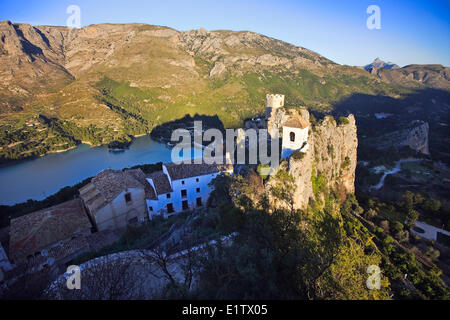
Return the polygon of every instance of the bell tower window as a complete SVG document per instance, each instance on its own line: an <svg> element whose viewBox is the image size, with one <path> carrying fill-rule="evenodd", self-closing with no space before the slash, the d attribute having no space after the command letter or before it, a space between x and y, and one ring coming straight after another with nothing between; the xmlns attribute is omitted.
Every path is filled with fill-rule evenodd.
<svg viewBox="0 0 450 320"><path fill-rule="evenodd" d="M290 140L291 142L295 142L295 133L294 132L290 132Z"/></svg>

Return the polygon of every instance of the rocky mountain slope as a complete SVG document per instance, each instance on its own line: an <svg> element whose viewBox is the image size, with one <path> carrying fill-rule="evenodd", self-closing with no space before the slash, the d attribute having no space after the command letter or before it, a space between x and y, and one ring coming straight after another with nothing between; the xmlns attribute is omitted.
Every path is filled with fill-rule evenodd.
<svg viewBox="0 0 450 320"><path fill-rule="evenodd" d="M415 64L406 66L401 68L397 65L390 62L385 62L377 58L371 64L364 66L364 69L374 75L376 75L381 79L394 85L407 88L436 88L450 90L450 68L438 64L428 65L421 65Z"/></svg>

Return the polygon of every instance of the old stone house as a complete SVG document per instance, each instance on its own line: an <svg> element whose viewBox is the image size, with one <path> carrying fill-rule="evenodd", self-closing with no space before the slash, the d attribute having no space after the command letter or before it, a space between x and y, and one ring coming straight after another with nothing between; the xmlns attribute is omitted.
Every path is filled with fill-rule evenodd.
<svg viewBox="0 0 450 320"><path fill-rule="evenodd" d="M123 228L130 224L144 222L146 218L147 212L145 198L153 196L146 180L146 176L140 169L123 171L119 170L112 170L108 169L103 171L93 178L90 183L80 189L79 192L87 212L93 224L98 231Z"/></svg>

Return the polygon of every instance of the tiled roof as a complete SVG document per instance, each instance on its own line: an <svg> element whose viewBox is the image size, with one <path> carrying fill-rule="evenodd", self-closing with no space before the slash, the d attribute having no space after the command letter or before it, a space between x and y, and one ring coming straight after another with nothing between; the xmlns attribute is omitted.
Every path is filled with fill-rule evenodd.
<svg viewBox="0 0 450 320"><path fill-rule="evenodd" d="M131 175L144 186L146 199L150 199L157 200L154 189L151 186L146 179L147 178L143 171L140 169L134 169L132 170L127 170L126 173L127 174Z"/></svg>
<svg viewBox="0 0 450 320"><path fill-rule="evenodd" d="M145 175L141 169L134 169L125 171L108 169L103 171L93 178L90 183L79 190L80 196L88 208L93 212L94 212L102 208L117 197L121 192L129 188L144 188L147 198L152 199L156 199L156 197L152 187L148 183Z"/></svg>
<svg viewBox="0 0 450 320"><path fill-rule="evenodd" d="M145 188L132 174L129 174L120 170L113 170L109 169L103 171L93 178L91 182L99 191L105 199L105 200L109 202L113 200L124 190L131 188Z"/></svg>
<svg viewBox="0 0 450 320"><path fill-rule="evenodd" d="M284 126L294 128L299 128L303 129L311 125L310 124L310 123L305 120L299 115L294 115L296 116L291 116L291 117L287 122L282 125Z"/></svg>
<svg viewBox="0 0 450 320"><path fill-rule="evenodd" d="M233 170L233 166L230 164L208 164L204 163L200 164L179 164L169 163L165 165L172 180L178 180L198 176L220 172L226 171Z"/></svg>
<svg viewBox="0 0 450 320"><path fill-rule="evenodd" d="M76 199L45 209L22 216L11 220L10 239L9 254L11 259L18 260L23 260L29 255L31 255L40 250L59 241L69 238L76 234L90 233L91 225L87 216L79 199Z"/></svg>
<svg viewBox="0 0 450 320"><path fill-rule="evenodd" d="M149 175L148 178L152 179L153 182L156 190L156 194L159 195L172 192L173 191L169 180L168 179L167 175L162 171L158 171Z"/></svg>
<svg viewBox="0 0 450 320"><path fill-rule="evenodd" d="M80 236L75 236L62 240L61 240L46 248L47 254L42 254L43 249L40 255L32 259L29 263L28 267L37 266L48 262L51 257L55 262L59 262L61 260L72 257L81 253L89 251L88 236L84 235L78 235Z"/></svg>

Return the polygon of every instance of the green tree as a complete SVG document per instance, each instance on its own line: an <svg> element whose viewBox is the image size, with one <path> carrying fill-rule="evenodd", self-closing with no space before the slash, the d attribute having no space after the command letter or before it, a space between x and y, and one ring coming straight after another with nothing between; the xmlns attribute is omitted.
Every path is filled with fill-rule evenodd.
<svg viewBox="0 0 450 320"><path fill-rule="evenodd" d="M431 198L427 198L429 199L426 199L423 205L423 209L430 212L434 212L432 213L439 211L441 207L441 202L438 200Z"/></svg>
<svg viewBox="0 0 450 320"><path fill-rule="evenodd" d="M440 255L440 251L436 249L432 246L428 246L426 250L425 254L433 260L437 260L438 259Z"/></svg>
<svg viewBox="0 0 450 320"><path fill-rule="evenodd" d="M419 213L415 210L413 209L409 209L407 212L407 216L408 220L407 224L409 228L413 228L415 224L415 220L416 222L419 217Z"/></svg>
<svg viewBox="0 0 450 320"><path fill-rule="evenodd" d="M404 205L407 211L407 212L413 209L414 207L415 202L414 201L415 196L414 195L411 191L407 190L403 195Z"/></svg>

